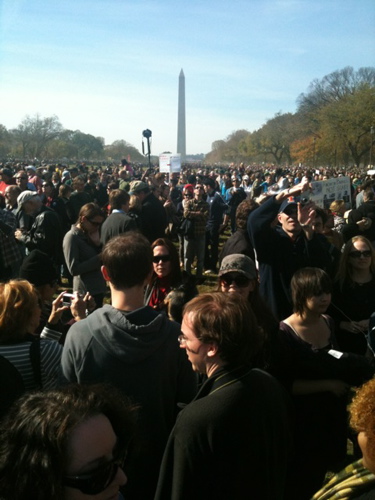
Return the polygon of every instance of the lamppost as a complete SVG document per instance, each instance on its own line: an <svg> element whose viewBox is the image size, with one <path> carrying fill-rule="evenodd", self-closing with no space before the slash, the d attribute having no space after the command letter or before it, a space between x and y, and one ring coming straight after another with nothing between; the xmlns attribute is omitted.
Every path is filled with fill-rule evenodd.
<svg viewBox="0 0 375 500"><path fill-rule="evenodd" d="M152 135L152 131L148 129L147 129L142 132L143 137L147 140L147 151L146 153L148 156L149 170L151 167L151 163L150 158L151 152L150 143L150 139ZM142 139L142 150L143 154L145 154L144 149L144 143Z"/></svg>
<svg viewBox="0 0 375 500"><path fill-rule="evenodd" d="M369 165L371 170L372 164L372 150L373 140L374 128L375 127L371 126L370 131L370 165Z"/></svg>

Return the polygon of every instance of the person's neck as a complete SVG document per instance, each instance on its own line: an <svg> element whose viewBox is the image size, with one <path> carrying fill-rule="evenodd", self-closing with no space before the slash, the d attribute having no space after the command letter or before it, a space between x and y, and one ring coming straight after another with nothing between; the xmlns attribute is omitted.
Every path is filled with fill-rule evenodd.
<svg viewBox="0 0 375 500"><path fill-rule="evenodd" d="M362 270L358 270L352 271L352 280L357 283L366 283L372 280L372 274L370 270L371 269L364 269Z"/></svg>
<svg viewBox="0 0 375 500"><path fill-rule="evenodd" d="M296 313L296 317L297 321L301 324L307 325L311 325L315 324L319 322L321 318L321 314L310 311L304 311L301 315Z"/></svg>
<svg viewBox="0 0 375 500"><path fill-rule="evenodd" d="M292 241L295 241L301 232L301 230L298 230L298 232L294 232L288 231L283 228L282 228L283 230Z"/></svg>
<svg viewBox="0 0 375 500"><path fill-rule="evenodd" d="M116 290L110 283L111 293L111 305L115 308L124 311L130 312L140 308L144 306L144 285L132 287L125 290Z"/></svg>
<svg viewBox="0 0 375 500"><path fill-rule="evenodd" d="M208 378L211 376L225 364L220 360L218 360L207 364L206 367L206 374Z"/></svg>

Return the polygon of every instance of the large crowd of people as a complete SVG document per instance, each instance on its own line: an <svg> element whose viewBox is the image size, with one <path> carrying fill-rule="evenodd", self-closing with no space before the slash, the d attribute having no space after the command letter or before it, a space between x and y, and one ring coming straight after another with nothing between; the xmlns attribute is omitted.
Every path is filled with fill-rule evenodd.
<svg viewBox="0 0 375 500"><path fill-rule="evenodd" d="M374 421L375 325L375 176L357 168L318 168L230 165L224 168L185 164L179 173L168 174L122 161L120 166L78 164L70 168L59 164L7 163L0 170L0 498L4 500L54 499L59 500L110 499L163 500L214 499L297 500L345 498L370 498L375 494ZM351 195L331 200L329 207L318 207L308 199L312 182L348 176ZM347 440L353 441L353 457L347 456ZM325 486L327 472L339 473ZM360 484L353 481L355 473L364 477Z"/></svg>

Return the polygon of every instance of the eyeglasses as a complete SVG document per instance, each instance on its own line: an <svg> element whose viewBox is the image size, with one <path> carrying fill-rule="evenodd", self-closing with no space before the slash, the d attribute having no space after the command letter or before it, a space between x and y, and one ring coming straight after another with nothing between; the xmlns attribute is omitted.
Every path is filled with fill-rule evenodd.
<svg viewBox="0 0 375 500"><path fill-rule="evenodd" d="M187 197L192 197L192 194L190 193L184 193L184 196Z"/></svg>
<svg viewBox="0 0 375 500"><path fill-rule="evenodd" d="M153 257L153 263L157 264L158 263L161 261L161 262L166 263L164 262L168 262L172 259L171 258L169 254L168 255L164 255L156 256Z"/></svg>
<svg viewBox="0 0 375 500"><path fill-rule="evenodd" d="M27 177L16 177L16 180L26 180L29 178Z"/></svg>
<svg viewBox="0 0 375 500"><path fill-rule="evenodd" d="M232 283L241 288L244 288L248 286L251 280L246 277L247 276L241 275L226 275L220 278L222 284L226 287L228 287L232 285Z"/></svg>
<svg viewBox="0 0 375 500"><path fill-rule="evenodd" d="M180 345L184 345L186 344L186 340L187 340L184 335L181 334L180 336L179 334L178 341Z"/></svg>
<svg viewBox="0 0 375 500"><path fill-rule="evenodd" d="M362 251L354 250L356 251L353 251L349 252L349 256L353 258L358 259L362 256L365 258L367 258L371 257L372 252L370 250Z"/></svg>
<svg viewBox="0 0 375 500"><path fill-rule="evenodd" d="M63 485L79 490L83 493L89 495L95 495L100 493L106 489L113 481L118 471L119 467L123 467L124 458L121 459L116 458L99 467L95 470L89 473L76 476L65 476L63 479Z"/></svg>

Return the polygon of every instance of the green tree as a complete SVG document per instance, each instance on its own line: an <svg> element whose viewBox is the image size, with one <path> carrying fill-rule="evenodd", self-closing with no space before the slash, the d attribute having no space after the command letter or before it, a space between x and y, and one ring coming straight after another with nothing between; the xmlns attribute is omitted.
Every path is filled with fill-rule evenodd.
<svg viewBox="0 0 375 500"><path fill-rule="evenodd" d="M372 137L370 128L375 122L375 68L360 68L356 73L350 66L342 70L334 72L326 76L321 80L314 80L311 84L307 94L301 94L298 99L298 113L307 133L319 137L319 151L322 159L328 163L347 162L349 157L358 166L361 162L365 162L370 150Z"/></svg>
<svg viewBox="0 0 375 500"><path fill-rule="evenodd" d="M262 128L252 134L250 140L252 144L252 150L260 156L271 157L273 161L279 165L283 162L291 163L292 159L290 151L291 144L295 141L299 134L297 123L298 123L297 117L291 113L283 113L278 112L273 118L268 120Z"/></svg>
<svg viewBox="0 0 375 500"><path fill-rule="evenodd" d="M105 146L105 150L106 156L111 158L117 161L119 161L123 158L131 157L131 161L141 162L145 162L145 158L135 147L124 140L116 140L110 145Z"/></svg>
<svg viewBox="0 0 375 500"><path fill-rule="evenodd" d="M11 136L5 126L0 124L0 159L5 158L10 152L10 144Z"/></svg>
<svg viewBox="0 0 375 500"><path fill-rule="evenodd" d="M33 117L27 116L13 132L14 138L22 146L22 155L25 157L37 158L42 156L51 141L58 137L62 130L62 126L61 124L56 116L41 118L39 114L37 114Z"/></svg>

